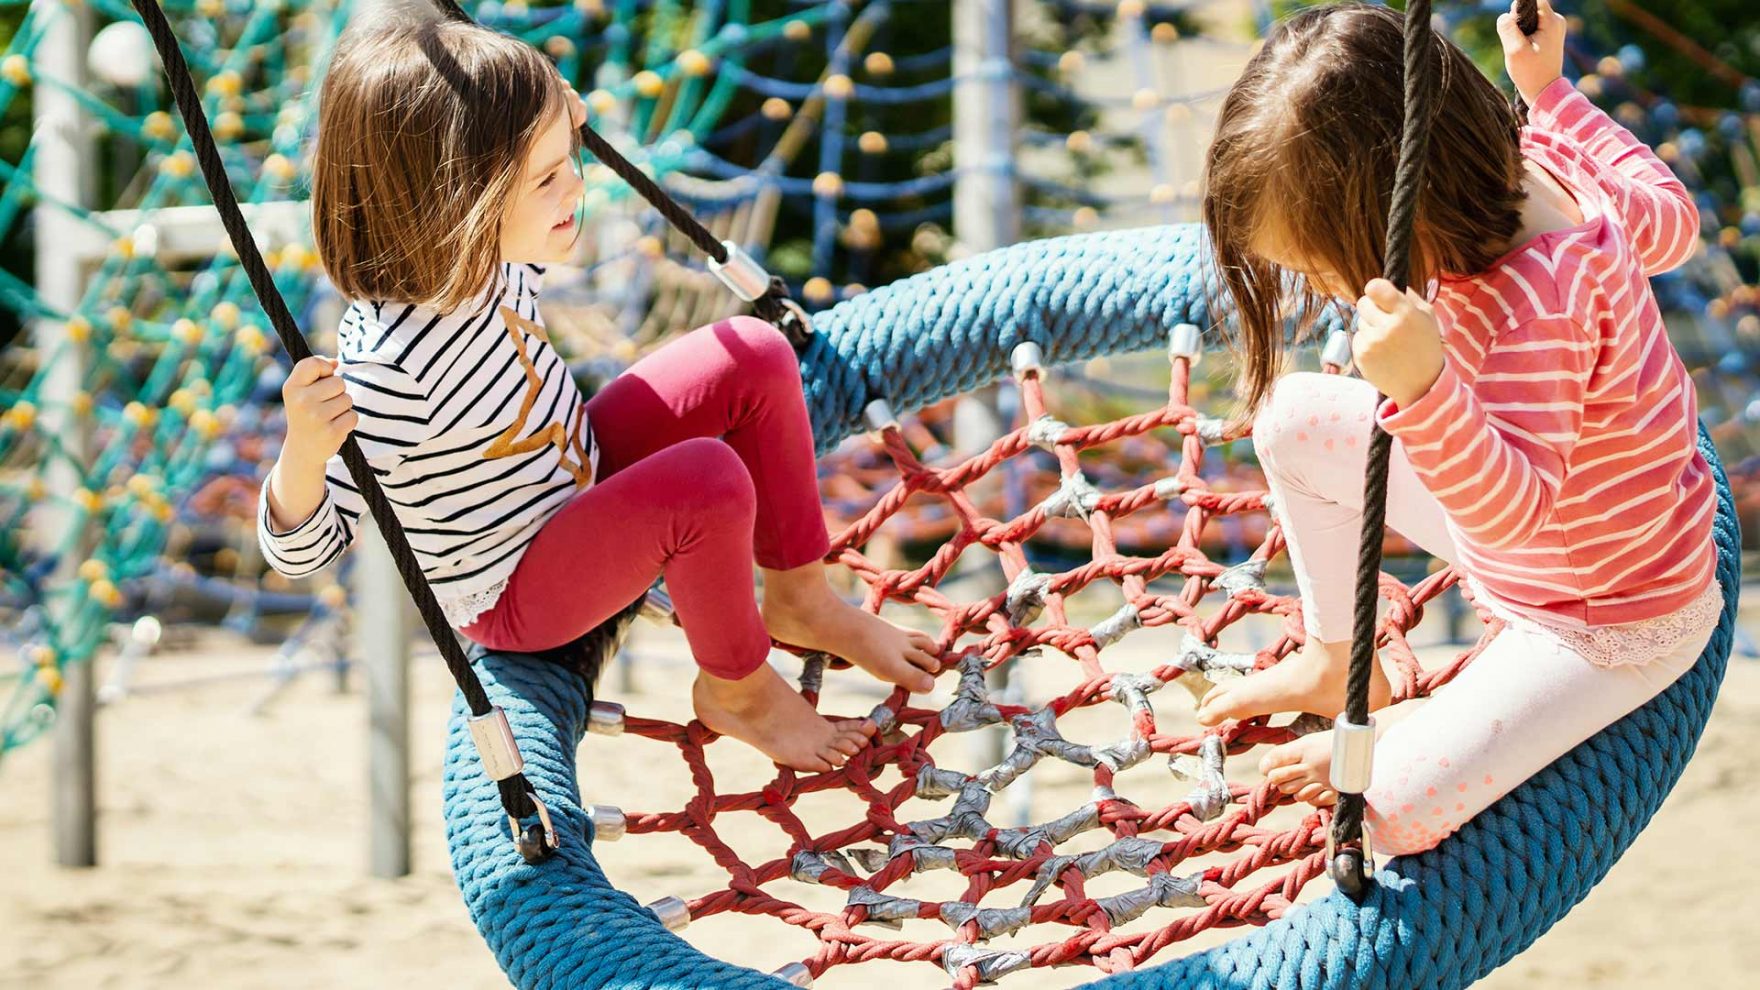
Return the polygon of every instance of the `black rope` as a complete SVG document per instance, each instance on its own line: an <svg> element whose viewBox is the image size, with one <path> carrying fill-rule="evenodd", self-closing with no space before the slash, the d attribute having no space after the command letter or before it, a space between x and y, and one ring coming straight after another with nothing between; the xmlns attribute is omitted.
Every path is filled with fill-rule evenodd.
<svg viewBox="0 0 1760 990"><path fill-rule="evenodd" d="M583 122L580 132L584 144L597 159L610 168L660 213L672 226L691 240L696 247L718 264L725 264L729 258L726 248L707 228L652 179L620 153L588 124ZM752 303L755 314L783 331L798 350L805 347L812 330L802 310L790 303L785 283L778 277L772 275L768 291ZM475 25L473 18L461 8L455 0L432 0L442 13L452 20Z"/></svg>
<svg viewBox="0 0 1760 990"><path fill-rule="evenodd" d="M171 89L216 208L241 264L284 349L295 363L313 355L275 285L242 214L216 146L196 88L176 38L156 0L131 0L156 46ZM446 619L410 547L402 527L352 434L346 439L339 453L379 529L423 620L474 716L487 715L492 709L488 696ZM503 807L517 820L537 813L529 796L534 789L522 773L498 781Z"/></svg>
<svg viewBox="0 0 1760 990"><path fill-rule="evenodd" d="M1403 292L1409 283L1413 226L1423 181L1435 105L1439 61L1433 55L1430 0L1412 0L1407 6L1404 23L1404 116L1400 151L1388 221L1383 275ZM1352 642L1344 716L1353 725L1366 725L1369 717L1369 690L1376 653L1377 624L1388 471L1392 438L1377 422L1373 426L1365 476L1363 521L1356 579ZM1331 828L1332 844L1342 852L1329 866L1336 884L1357 901L1366 895L1371 882L1361 844L1365 800L1361 794L1340 793ZM1518 0L1518 25L1527 36L1538 28L1537 0ZM1376 406L1383 398L1377 391Z"/></svg>

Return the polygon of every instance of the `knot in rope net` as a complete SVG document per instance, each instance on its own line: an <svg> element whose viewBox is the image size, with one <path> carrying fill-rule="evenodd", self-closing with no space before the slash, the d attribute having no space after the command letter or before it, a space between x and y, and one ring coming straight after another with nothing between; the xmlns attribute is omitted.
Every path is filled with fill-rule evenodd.
<svg viewBox="0 0 1760 990"><path fill-rule="evenodd" d="M1324 873L1329 810L1272 813L1290 802L1248 768L1228 778L1230 758L1330 726L1324 718L1250 719L1205 732L1185 715L1211 685L1275 663L1303 642L1300 601L1266 586L1284 544L1265 490L1212 488L1204 459L1217 446L1251 441L1189 404L1197 328L1176 331L1165 405L1112 422L1074 427L1051 416L1037 346L1024 344L1014 354L1022 422L981 452L939 467L923 463L883 402L868 407L872 436L895 468L866 511L833 538L832 556L863 579L869 611L894 602L928 611L956 691L944 709L916 707L899 688L870 713L882 730L873 744L836 771L810 775L784 770L756 791L719 792L706 754L716 737L702 726L626 716L623 731L678 747L696 793L681 811L623 813L600 807L600 839L609 814L630 833L680 832L726 870L726 886L686 900L667 898L648 906L672 925L727 912L772 916L816 934L817 952L784 971L804 982L837 965L879 959L938 963L962 989L1029 967L1088 964L1106 973L1132 969L1166 947L1212 929L1264 923L1288 911L1309 881ZM1494 618L1477 646L1436 669L1422 670L1406 637L1427 604L1456 583L1452 570L1407 585L1383 574L1380 643L1399 700L1426 694L1455 675L1497 631ZM999 797L1056 763L1092 779L1089 799L1052 820L999 826ZM1055 460L1061 481L1047 497L1007 519L987 516L973 490L1036 449ZM918 567L887 569L863 551L872 538L935 505L958 521L954 533ZM1121 491L1102 492L1083 467L1152 434L1172 437L1178 469ZM1086 527L1090 559L1064 571L1034 570L1027 546L1050 525ZM1243 560L1224 564L1205 553L1207 528L1271 511L1263 540ZM1133 514L1183 514L1176 541L1147 556L1125 552L1114 535ZM812 794L849 791L863 807L858 821L829 831L812 829L797 805ZM953 574L976 554L994 554L1008 587L973 601L955 600ZM735 812L754 812L776 827L761 859L747 859L717 828ZM1007 733L999 761L957 770L947 737L981 731ZM1062 692L1033 705L998 686L1011 665L1030 665L1036 686L1055 681ZM1224 632L1249 616L1270 629L1267 646L1230 652ZM1160 628L1165 650L1132 651L1132 662L1112 663L1114 643ZM827 657L807 655L801 690L817 704ZM1105 737L1080 743L1064 727L1075 720ZM841 907L811 909L801 902L826 903L826 889L842 894ZM1089 625L1076 620L1107 598ZM940 814L912 816L925 802Z"/></svg>

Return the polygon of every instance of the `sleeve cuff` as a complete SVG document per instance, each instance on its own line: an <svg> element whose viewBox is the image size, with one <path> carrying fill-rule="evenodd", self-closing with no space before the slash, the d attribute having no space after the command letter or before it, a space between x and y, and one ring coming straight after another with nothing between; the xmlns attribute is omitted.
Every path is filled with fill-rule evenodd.
<svg viewBox="0 0 1760 990"><path fill-rule="evenodd" d="M271 480L280 467L278 462L262 483L259 494L259 528L269 540L277 543L308 535L320 529L319 521L325 516L331 501L329 487L327 484L319 504L306 519L290 530L279 532L274 529L269 503L269 489Z"/></svg>
<svg viewBox="0 0 1760 990"><path fill-rule="evenodd" d="M1454 418L1448 414L1458 401L1462 385L1452 362L1445 358L1441 373L1429 389L1415 401L1402 408L1392 398L1384 399L1377 411L1377 420L1386 432L1395 436L1421 435L1447 428Z"/></svg>

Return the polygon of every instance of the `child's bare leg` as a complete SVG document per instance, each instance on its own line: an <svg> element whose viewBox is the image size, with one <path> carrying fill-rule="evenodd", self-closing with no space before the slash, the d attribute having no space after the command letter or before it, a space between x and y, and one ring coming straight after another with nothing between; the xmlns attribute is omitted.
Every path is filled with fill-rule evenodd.
<svg viewBox="0 0 1760 990"><path fill-rule="evenodd" d="M865 745L876 728L866 719L828 721L766 664L741 679L724 679L702 671L692 689L696 716L710 729L752 745L779 764L801 771L822 772L839 767Z"/></svg>
<svg viewBox="0 0 1760 990"><path fill-rule="evenodd" d="M933 673L941 669L933 637L924 632L902 628L841 599L830 586L824 563L818 561L785 570L763 569L764 583L762 614L768 632L778 641L843 657L881 680L902 685L913 692L924 693L934 690Z"/></svg>
<svg viewBox="0 0 1760 990"><path fill-rule="evenodd" d="M1344 709L1351 643L1347 641L1323 643L1311 635L1305 645L1270 668L1213 688L1202 700L1196 717L1202 725L1215 726L1226 720L1283 712L1305 712L1332 717ZM1389 680L1378 661L1371 668L1370 709L1384 708L1392 698Z"/></svg>

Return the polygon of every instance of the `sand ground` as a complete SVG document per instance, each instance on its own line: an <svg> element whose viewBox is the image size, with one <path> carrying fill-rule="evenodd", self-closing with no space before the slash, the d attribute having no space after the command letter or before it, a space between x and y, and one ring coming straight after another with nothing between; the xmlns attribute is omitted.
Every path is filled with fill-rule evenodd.
<svg viewBox="0 0 1760 990"><path fill-rule="evenodd" d="M449 872L439 818L440 750L451 685L432 654L417 657L413 677L414 875L393 882L366 876L365 705L358 691L338 695L326 675L307 675L259 716L247 712L266 684L260 677L131 698L100 713L101 868L75 871L52 867L48 825L49 747L42 743L12 754L0 771L0 976L0 988L273 988L423 986L490 988L507 986L467 917ZM1652 825L1584 904L1529 951L1482 984L1492 988L1566 987L1643 988L1686 976L1693 985L1735 985L1760 966L1747 897L1760 875L1746 843L1760 809L1760 662L1737 658L1698 754ZM592 800L652 810L680 807L689 791L675 752L642 739L593 737L586 744L600 773L587 788ZM713 890L720 874L695 848L675 836L640 836L601 849L609 874L641 900ZM683 643L672 631L639 626L631 691L609 675L604 690L644 715L682 716ZM693 925L686 935L713 952L767 969L811 952L810 940L775 922L716 918ZM263 667L269 651L226 634L204 632L192 648L151 658L139 673L140 684ZM835 969L819 985L853 988L943 987L946 978L930 965L881 963ZM1039 821L1076 807L1087 791L1081 776L1042 763L1027 811ZM724 817L721 831L748 860L778 852L775 828L750 815ZM728 742L711 748L718 779L751 782L764 772L756 755ZM1148 662L1169 646L1151 630L1133 636L1106 654L1119 667ZM1108 709L1061 723L1072 739L1100 740L1119 735L1118 710ZM1120 791L1145 802L1170 800L1164 764L1121 782ZM1093 975L1084 968L1018 974L1004 983L1024 990L1071 986ZM866 685L844 677L826 697L844 711L861 711L877 697ZM828 827L854 821L852 804L808 807L809 825ZM936 751L946 765L974 759L968 743L955 739ZM1165 724L1178 717L1171 693L1155 696ZM940 923L923 922L903 934L934 939ZM930 875L928 888L906 888L914 896L948 896ZM1061 687L1035 675L1028 691L1036 695ZM992 820L1006 821L1009 807L1000 797ZM927 803L914 818L943 813Z"/></svg>

